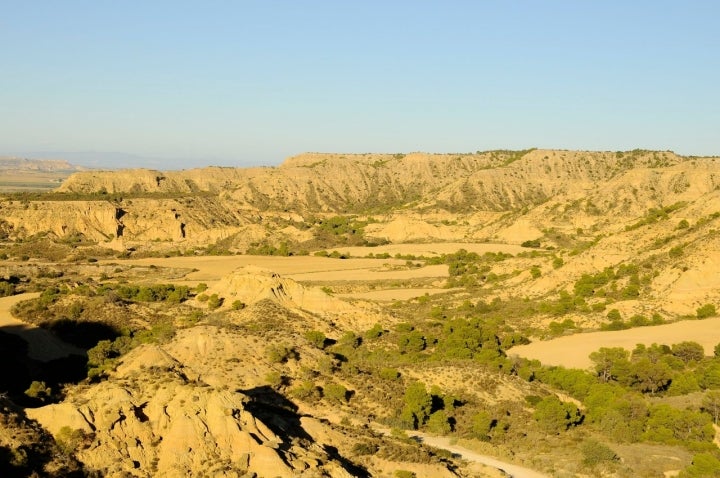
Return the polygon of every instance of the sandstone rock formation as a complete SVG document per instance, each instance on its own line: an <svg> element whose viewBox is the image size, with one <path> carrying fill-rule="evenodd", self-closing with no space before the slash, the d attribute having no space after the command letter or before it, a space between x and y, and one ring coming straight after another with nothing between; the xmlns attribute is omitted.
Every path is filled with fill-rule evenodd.
<svg viewBox="0 0 720 478"><path fill-rule="evenodd" d="M16 406L3 396L0 396L0 475L10 477L30 476L47 477L80 478L85 476L82 465L72 456L72 451L62 449L48 432L40 427L38 423L28 419L23 410Z"/></svg>
<svg viewBox="0 0 720 478"><path fill-rule="evenodd" d="M245 245L268 236L268 231L258 231L256 225L275 224L281 217L301 222L307 214L371 214L384 217L388 225L372 230L377 237L397 242L422 239L455 240L493 236L510 239L528 236L503 231L520 215L536 230L546 229L547 222L569 228L609 230L643 214L649 208L686 201L708 210L720 204L716 188L720 183L720 165L716 158L684 158L669 152L632 151L626 153L532 150L525 152L495 152L449 155L414 153L406 155L364 155L306 154L291 158L278 167L250 168L210 168L164 172L148 170L88 171L73 174L59 189L59 199L92 196L103 201L49 201L32 203L8 202L1 204L0 216L9 226L11 237L23 237L48 231L60 237L78 233L99 242L121 237L127 241L167 241L196 244L249 235ZM399 206L404 214L416 214L413 224L392 225ZM287 229L273 237L295 240L302 231ZM439 224L438 211L448 223L461 216L462 223L449 227ZM512 212L513 221L504 216Z"/></svg>
<svg viewBox="0 0 720 478"><path fill-rule="evenodd" d="M101 471L105 476L119 476L125 473L131 476L181 477L190 476L239 476L243 473L255 473L259 476L318 476L348 477L353 476L343 463L328 455L321 444L313 445L306 441L299 419L290 408L266 403L258 406L275 407L276 423L268 425L249 412L251 398L237 391L215 388L187 379L182 364L156 346L143 346L131 352L110 380L94 386L77 390L64 403L28 410L28 414L56 436L65 427L82 432L88 439L88 445L77 454L88 469ZM285 434L281 438L270 426L281 427Z"/></svg>
<svg viewBox="0 0 720 478"><path fill-rule="evenodd" d="M370 310L361 310L347 302L332 296L320 288L302 285L292 279L286 278L270 270L254 266L246 266L238 269L207 289L204 294L208 296L215 294L222 299L221 310L243 307L270 302L293 314L302 317L305 330L313 328L334 335L338 329L353 329L360 330L369 328L377 322L389 318ZM195 305L201 306L202 302L195 299Z"/></svg>

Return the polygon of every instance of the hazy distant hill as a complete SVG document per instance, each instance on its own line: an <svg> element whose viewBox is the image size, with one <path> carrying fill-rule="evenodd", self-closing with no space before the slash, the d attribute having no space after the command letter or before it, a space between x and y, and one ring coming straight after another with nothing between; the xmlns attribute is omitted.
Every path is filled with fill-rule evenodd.
<svg viewBox="0 0 720 478"><path fill-rule="evenodd" d="M86 168L72 164L65 160L47 160L31 159L15 157L0 157L0 170L31 171L56 172L74 172L86 170Z"/></svg>
<svg viewBox="0 0 720 478"><path fill-rule="evenodd" d="M78 172L88 170L86 168L72 164L65 160L51 159L32 159L10 156L0 157L0 191L11 192L45 191L55 188L72 174Z"/></svg>

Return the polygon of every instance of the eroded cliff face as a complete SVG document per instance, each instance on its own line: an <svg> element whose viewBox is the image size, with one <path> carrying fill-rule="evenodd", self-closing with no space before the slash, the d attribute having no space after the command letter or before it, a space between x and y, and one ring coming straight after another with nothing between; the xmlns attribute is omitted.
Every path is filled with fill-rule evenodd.
<svg viewBox="0 0 720 478"><path fill-rule="evenodd" d="M114 236L118 231L119 222L117 208L108 202L102 201L40 201L29 203L11 201L0 204L0 216L10 227L11 237L22 238L42 233L51 233L58 237L69 236L76 233L80 233L94 240L104 240Z"/></svg>
<svg viewBox="0 0 720 478"><path fill-rule="evenodd" d="M522 221L531 235L553 228L567 230L585 229L600 234L616 232L651 209L681 202L708 213L717 206L720 183L720 161L716 158L684 158L669 152L636 151L625 153L534 150L523 152L496 152L450 155L414 153L406 155L364 155L306 154L289 159L278 167L252 168L207 168L183 171L122 170L109 172L87 171L74 174L60 187L62 201L7 201L0 204L0 231L14 239L47 232L59 237L80 234L99 243L115 240L200 245L230 238L237 250L245 250L249 244L271 238L273 242L310 240L311 234L293 227L313 217L348 214L371 215L377 222L367 229L373 238L392 242L426 240L460 241L490 239L513 243L530 238L514 232ZM103 200L85 200L89 196Z"/></svg>
<svg viewBox="0 0 720 478"><path fill-rule="evenodd" d="M575 194L610 180L620 178L632 170L641 171L642 178L628 177L626 181L657 182L657 173L665 177L671 187L680 190L690 177L682 178L682 174L707 173L717 170L717 163L711 159L688 160L669 152L650 152L640 151L623 153L540 150L518 152L500 151L469 154L437 154L415 153L404 155L370 154L329 154L309 153L290 158L278 167L254 168L208 168L178 171L124 170L109 172L85 172L74 174L58 189L63 193L163 193L224 192L240 206L269 210L348 212L413 204L437 204L444 207L499 211L538 204L560 194Z"/></svg>
<svg viewBox="0 0 720 478"><path fill-rule="evenodd" d="M82 465L73 457L64 452L49 433L36 422L28 419L24 411L4 396L0 396L0 475L11 477L27 476L73 478L80 478L85 476Z"/></svg>
<svg viewBox="0 0 720 478"><path fill-rule="evenodd" d="M4 231L12 239L20 239L39 234L48 233L60 239L80 235L90 240L102 243L117 239L136 241L169 241L196 244L211 242L234 233L251 223L253 215L235 211L215 198L191 198L184 199L153 199L143 198L119 201L69 201L35 201L28 203L11 201L0 204L0 218L4 223Z"/></svg>
<svg viewBox="0 0 720 478"><path fill-rule="evenodd" d="M120 476L124 473L135 476L181 477L206 475L236 477L245 472L284 477L303 476L349 477L353 475L341 463L324 452L322 444L313 445L305 436L299 416L277 404L275 427L281 426L286 433L282 438L250 411L255 406L275 407L274 403L253 404L253 399L242 393L203 384L199 377L189 378L180 362L157 346L142 346L124 357L123 363L108 381L85 389L80 389L62 403L28 410L29 417L37 420L54 435L58 435L63 427L82 431L88 443L77 455L87 469L100 471L107 476Z"/></svg>

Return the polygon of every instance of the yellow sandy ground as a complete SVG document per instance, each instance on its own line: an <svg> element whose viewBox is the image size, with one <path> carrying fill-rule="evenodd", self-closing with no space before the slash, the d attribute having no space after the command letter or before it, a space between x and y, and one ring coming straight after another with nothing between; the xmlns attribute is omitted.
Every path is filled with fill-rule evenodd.
<svg viewBox="0 0 720 478"><path fill-rule="evenodd" d="M36 360L44 361L48 361L74 354L84 355L85 351L64 342L51 333L34 325L28 324L13 317L11 313L12 307L18 302L38 297L40 293L26 293L13 296L0 298L0 327L4 332L13 334L18 336L28 343L28 356Z"/></svg>
<svg viewBox="0 0 720 478"><path fill-rule="evenodd" d="M302 281L343 281L356 280L360 281L381 280L396 280L431 277L448 277L447 265L437 265L420 268L396 269L405 265L405 260L389 259L339 259L310 256L283 257L240 255L238 256L214 256L150 258L127 260L122 264L133 264L146 266L153 265L164 267L198 269L186 276L186 280L212 282L218 280L242 266L255 266L271 270L283 276Z"/></svg>
<svg viewBox="0 0 720 478"><path fill-rule="evenodd" d="M712 355L715 345L720 343L720 317L701 320L682 321L670 324L650 327L643 327L619 331L593 332L562 337L551 340L534 342L530 344L514 347L508 350L508 354L539 360L544 364L584 369L590 368L592 364L589 358L590 353L602 347L621 347L631 351L639 343L650 345L654 343L670 345L684 341L695 341L704 347L706 355Z"/></svg>
<svg viewBox="0 0 720 478"><path fill-rule="evenodd" d="M417 288L413 289L390 289L376 290L365 292L341 294L336 294L336 296L341 298L358 299L378 301L410 300L427 294L432 295L449 291L451 289L423 288Z"/></svg>

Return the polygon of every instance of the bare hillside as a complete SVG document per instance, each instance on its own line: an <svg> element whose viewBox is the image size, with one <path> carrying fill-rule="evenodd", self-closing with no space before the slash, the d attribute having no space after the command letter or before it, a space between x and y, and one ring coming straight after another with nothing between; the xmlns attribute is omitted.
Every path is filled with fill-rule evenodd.
<svg viewBox="0 0 720 478"><path fill-rule="evenodd" d="M180 171L127 170L78 172L51 194L6 194L0 202L0 292L12 306L0 335L7 345L6 361L17 374L4 382L10 400L25 407L12 425L39 430L23 446L49 451L51 434L66 456L46 466L92 476L317 476L448 477L503 476L503 470L522 470L530 476L709 476L720 464L717 423L720 412L720 336L713 329L720 301L720 159L687 157L654 151L605 152L532 150L444 154L302 154L272 168L209 168ZM3 435L5 454L24 471L28 462L10 452L14 427ZM59 346L62 357L38 354L50 342Z"/></svg>

